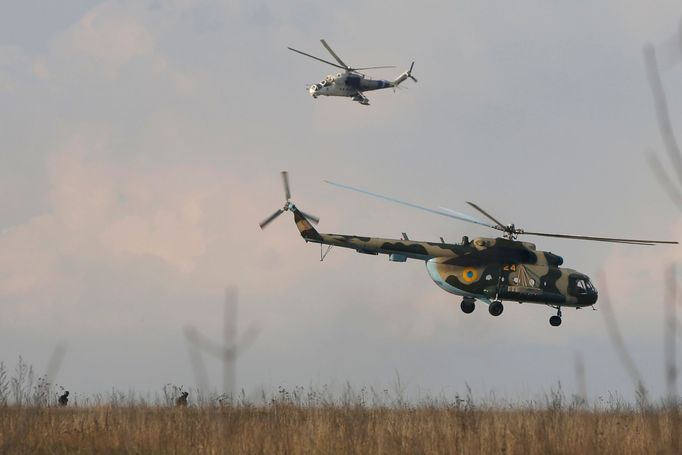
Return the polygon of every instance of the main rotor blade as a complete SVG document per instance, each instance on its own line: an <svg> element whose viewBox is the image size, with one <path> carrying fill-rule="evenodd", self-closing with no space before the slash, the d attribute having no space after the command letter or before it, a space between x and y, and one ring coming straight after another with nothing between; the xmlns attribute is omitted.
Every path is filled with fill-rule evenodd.
<svg viewBox="0 0 682 455"><path fill-rule="evenodd" d="M440 215L488 227L497 228L497 227L469 216L452 211L444 211L433 209L393 198L342 184L324 180L325 183L342 188L354 191L392 202L404 205Z"/></svg>
<svg viewBox="0 0 682 455"><path fill-rule="evenodd" d="M396 66L374 66L372 67L353 68L351 69L359 71L362 70L379 69L392 68L396 68Z"/></svg>
<svg viewBox="0 0 682 455"><path fill-rule="evenodd" d="M321 43L340 65L346 69L350 69L338 56L331 48L326 42L324 39L320 39Z"/></svg>
<svg viewBox="0 0 682 455"><path fill-rule="evenodd" d="M263 229L285 211L281 209L278 210L278 211L273 214L265 220L259 224L261 229Z"/></svg>
<svg viewBox="0 0 682 455"><path fill-rule="evenodd" d="M309 221L314 224L318 224L320 220L319 217L314 216L299 210L299 213L303 216Z"/></svg>
<svg viewBox="0 0 682 455"><path fill-rule="evenodd" d="M286 200L289 201L291 197L290 186L289 184L288 173L287 171L282 171L281 173L283 180L284 187Z"/></svg>
<svg viewBox="0 0 682 455"><path fill-rule="evenodd" d="M522 235L533 235L546 237L550 237L572 239L595 241L614 243L618 243L651 246L658 244L676 244L680 243L676 241L654 240L626 239L616 238L585 236L578 235L558 234L534 232L523 231Z"/></svg>
<svg viewBox="0 0 682 455"><path fill-rule="evenodd" d="M467 221L477 224L483 225L488 227L497 228L497 226L490 225L489 223L480 220L467 214L460 212L444 207L439 207L439 209L443 210L449 213L457 216L461 219ZM406 86L402 88L407 89Z"/></svg>
<svg viewBox="0 0 682 455"><path fill-rule="evenodd" d="M467 201L467 205L468 204L477 210L498 225L499 227L504 228L504 224L500 222L477 205L474 203Z"/></svg>
<svg viewBox="0 0 682 455"><path fill-rule="evenodd" d="M341 69L345 70L349 69L348 68L344 66L340 66L334 63L314 56L301 51L290 47L287 48L290 50L314 59L328 64Z"/></svg>

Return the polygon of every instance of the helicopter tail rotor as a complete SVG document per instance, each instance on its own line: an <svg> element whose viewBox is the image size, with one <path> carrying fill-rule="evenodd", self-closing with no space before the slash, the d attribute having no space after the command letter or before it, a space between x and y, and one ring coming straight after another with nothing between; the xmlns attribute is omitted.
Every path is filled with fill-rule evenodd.
<svg viewBox="0 0 682 455"><path fill-rule="evenodd" d="M394 88L399 86L402 82L409 78L413 80L415 82L417 82L417 79L413 76L412 75L412 71L414 66L414 62L413 61L409 69L410 70L405 71L394 80L392 81L392 85Z"/></svg>
<svg viewBox="0 0 682 455"><path fill-rule="evenodd" d="M313 224L319 223L319 218L313 215L300 211L291 201L291 192L288 175L288 171L282 171L281 173L283 184L285 199L285 203L283 207L258 224L262 230L283 213L287 211L293 212L298 223L298 218L300 217Z"/></svg>
<svg viewBox="0 0 682 455"><path fill-rule="evenodd" d="M414 60L411 64L410 68L407 72L408 77L412 79L415 83L418 82L416 78L411 74L414 66Z"/></svg>

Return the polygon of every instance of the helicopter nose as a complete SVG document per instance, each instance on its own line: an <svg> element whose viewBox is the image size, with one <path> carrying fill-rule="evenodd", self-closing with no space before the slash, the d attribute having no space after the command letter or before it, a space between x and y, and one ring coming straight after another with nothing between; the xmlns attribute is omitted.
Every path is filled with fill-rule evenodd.
<svg viewBox="0 0 682 455"><path fill-rule="evenodd" d="M594 293L591 293L587 295L580 299L582 304L586 306L593 305L597 302L598 298L598 294Z"/></svg>
<svg viewBox="0 0 682 455"><path fill-rule="evenodd" d="M598 294L596 290L589 290L588 292L579 296L578 299L581 306L588 306L593 305L597 302L598 298Z"/></svg>
<svg viewBox="0 0 682 455"><path fill-rule="evenodd" d="M311 96L316 97L317 95L317 89L318 91L317 85L314 84L309 87L309 92Z"/></svg>

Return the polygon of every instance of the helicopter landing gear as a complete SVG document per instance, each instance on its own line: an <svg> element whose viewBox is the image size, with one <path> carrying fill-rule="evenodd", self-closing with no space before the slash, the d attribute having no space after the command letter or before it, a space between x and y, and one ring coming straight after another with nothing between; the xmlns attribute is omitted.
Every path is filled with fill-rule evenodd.
<svg viewBox="0 0 682 455"><path fill-rule="evenodd" d="M502 302L498 300L492 302L489 306L489 310L490 314L494 316L498 316L502 313L504 308Z"/></svg>
<svg viewBox="0 0 682 455"><path fill-rule="evenodd" d="M473 312L475 308L475 299L467 297L464 297L462 301L460 307L461 305L461 309L464 313L469 314Z"/></svg>
<svg viewBox="0 0 682 455"><path fill-rule="evenodd" d="M550 317L549 321L551 326L556 327L560 326L562 322L562 317L561 319L562 313L560 307L557 307L557 315Z"/></svg>

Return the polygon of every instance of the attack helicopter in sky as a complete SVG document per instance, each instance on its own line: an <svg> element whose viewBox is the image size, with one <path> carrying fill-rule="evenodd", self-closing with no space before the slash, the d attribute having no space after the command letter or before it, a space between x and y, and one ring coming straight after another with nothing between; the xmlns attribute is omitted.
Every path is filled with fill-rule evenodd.
<svg viewBox="0 0 682 455"><path fill-rule="evenodd" d="M416 78L411 75L414 65L413 61L409 69L393 80L374 80L359 71L387 68L396 68L393 66L351 67L344 63L325 41L321 39L321 43L337 63L334 63L290 47L287 49L343 70L335 75L328 75L318 83L312 84L306 89L314 99L320 96L332 96L349 97L363 105L369 105L369 99L365 96L364 92L387 88L396 88L409 77L416 83Z"/></svg>
<svg viewBox="0 0 682 455"><path fill-rule="evenodd" d="M282 174L286 201L282 208L260 223L261 230L284 212L289 211L293 213L296 226L304 240L308 242L353 249L360 253L372 255L387 254L390 261L401 262L411 259L424 261L429 275L438 286L445 291L462 297L461 308L464 313L474 312L476 300L486 303L490 314L498 317L504 310L502 301L526 302L547 305L558 311L549 321L552 326L559 326L562 321L562 307L578 308L595 305L599 294L588 276L575 270L563 267L563 258L550 252L537 250L533 243L517 240L518 235L526 235L650 246L658 244L678 244L677 241L643 240L546 233L526 231L511 224L505 225L473 202L467 203L491 222L483 221L469 215L445 208L433 209L338 183L324 181L335 186L443 216L491 228L502 233L502 237L469 239L466 235L458 244L447 243L441 238L441 242L411 241L404 233L402 239L377 238L351 235L319 233L312 225L319 223L319 218L301 211L291 201L288 174L285 170Z"/></svg>

